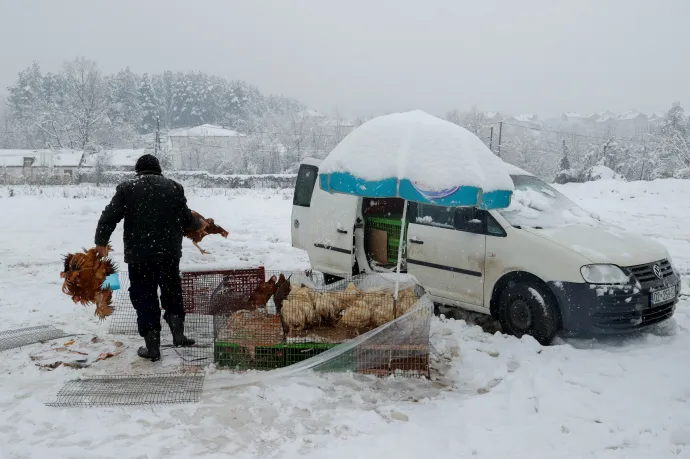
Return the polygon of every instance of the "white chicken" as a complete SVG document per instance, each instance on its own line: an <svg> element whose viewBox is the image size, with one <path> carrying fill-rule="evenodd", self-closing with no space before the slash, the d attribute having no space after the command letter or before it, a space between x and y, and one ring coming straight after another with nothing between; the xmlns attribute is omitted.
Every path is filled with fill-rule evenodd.
<svg viewBox="0 0 690 459"><path fill-rule="evenodd" d="M354 305L346 309L342 317L338 323L339 326L341 326L359 329L369 326L372 316L372 309L365 301L355 301Z"/></svg>

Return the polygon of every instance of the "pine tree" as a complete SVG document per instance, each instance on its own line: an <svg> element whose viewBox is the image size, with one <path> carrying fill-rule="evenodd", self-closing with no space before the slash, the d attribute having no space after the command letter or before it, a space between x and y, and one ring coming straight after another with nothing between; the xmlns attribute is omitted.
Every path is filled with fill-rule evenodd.
<svg viewBox="0 0 690 459"><path fill-rule="evenodd" d="M156 129L158 117L159 117L159 104L148 76L148 74L143 74L139 87L139 107L142 114L142 121L138 132L145 133L149 133Z"/></svg>
<svg viewBox="0 0 690 459"><path fill-rule="evenodd" d="M108 116L113 123L121 123L128 124L137 128L140 126L142 119L142 111L139 102L139 86L140 78L127 67L108 79L109 93L109 101Z"/></svg>

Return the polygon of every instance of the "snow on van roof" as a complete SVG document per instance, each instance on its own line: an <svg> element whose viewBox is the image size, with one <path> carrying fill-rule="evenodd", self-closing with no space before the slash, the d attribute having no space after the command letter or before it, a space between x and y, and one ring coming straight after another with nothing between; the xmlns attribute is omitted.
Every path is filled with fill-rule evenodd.
<svg viewBox="0 0 690 459"><path fill-rule="evenodd" d="M395 177L423 183L438 189L442 189L460 185L475 186L487 191L514 189L512 181L502 165L503 161L494 155L478 137L461 127L418 110L392 114L374 118L354 130L338 144L322 163L320 169L321 173L346 172L366 180L374 181Z"/></svg>
<svg viewBox="0 0 690 459"><path fill-rule="evenodd" d="M504 166L506 169L509 175L521 175L532 176L534 175L518 167L508 163L504 162Z"/></svg>

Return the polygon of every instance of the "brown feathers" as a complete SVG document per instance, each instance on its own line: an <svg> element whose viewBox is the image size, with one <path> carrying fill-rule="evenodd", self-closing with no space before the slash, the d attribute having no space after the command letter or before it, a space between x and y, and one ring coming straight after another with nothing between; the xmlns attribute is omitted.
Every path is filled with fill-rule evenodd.
<svg viewBox="0 0 690 459"><path fill-rule="evenodd" d="M96 314L101 320L112 314L113 310L111 305L112 297L112 290L101 288L107 276L117 272L117 267L110 258L103 258L98 255L95 248L88 250L84 249L83 253L68 254L64 259L64 270L59 276L64 279L62 290L64 294L71 295L73 302L85 305L93 302L96 306ZM112 252L112 248L108 246L108 252Z"/></svg>
<svg viewBox="0 0 690 459"><path fill-rule="evenodd" d="M211 234L219 234L226 239L229 233L221 227L215 224L214 220L211 218L206 219L200 214L192 210L192 215L196 218L206 221L207 225L204 229L188 231L183 235L192 240L194 245L200 250L202 254L207 254L207 252L197 245L205 236Z"/></svg>

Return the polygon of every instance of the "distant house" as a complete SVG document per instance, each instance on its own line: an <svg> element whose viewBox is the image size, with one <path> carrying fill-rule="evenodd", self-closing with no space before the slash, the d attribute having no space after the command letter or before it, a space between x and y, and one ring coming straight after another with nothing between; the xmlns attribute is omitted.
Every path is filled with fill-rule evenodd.
<svg viewBox="0 0 690 459"><path fill-rule="evenodd" d="M498 112L492 111L488 111L483 113L488 123L497 123L501 121L502 119L502 115Z"/></svg>
<svg viewBox="0 0 690 459"><path fill-rule="evenodd" d="M323 119L327 119L326 115L313 109L305 109L305 110L298 112L297 115L300 118Z"/></svg>
<svg viewBox="0 0 690 459"><path fill-rule="evenodd" d="M355 121L345 120L337 120L327 120L323 125L326 129L328 135L332 137L335 143L340 141L355 129L356 125Z"/></svg>
<svg viewBox="0 0 690 459"><path fill-rule="evenodd" d="M612 133L616 131L618 120L616 114L601 114L594 119L595 128L596 132L601 133Z"/></svg>
<svg viewBox="0 0 690 459"><path fill-rule="evenodd" d="M523 127L528 128L541 128L542 126L538 116L534 114L519 114L508 117L502 121L508 125Z"/></svg>
<svg viewBox="0 0 690 459"><path fill-rule="evenodd" d="M62 177L66 176L70 178L74 177L79 167L83 154L83 152L75 150L30 150L13 149L9 150L0 150L0 174L6 181L10 178L23 178L28 179L42 175L46 175Z"/></svg>
<svg viewBox="0 0 690 459"><path fill-rule="evenodd" d="M662 113L651 113L648 118L648 122L651 128L657 128L663 125L665 119L665 115Z"/></svg>
<svg viewBox="0 0 690 459"><path fill-rule="evenodd" d="M617 133L618 135L635 137L636 136L641 135L649 131L649 124L647 115L633 110L628 112L627 112L620 115L617 120Z"/></svg>
<svg viewBox="0 0 690 459"><path fill-rule="evenodd" d="M184 170L209 170L209 162L219 159L231 160L239 155L242 139L245 135L233 130L214 125L206 124L188 129L178 129L170 131L168 145L174 168Z"/></svg>
<svg viewBox="0 0 690 459"><path fill-rule="evenodd" d="M587 121L592 117L589 115L585 115L580 113L572 112L566 112L561 115L561 120L568 123L582 123Z"/></svg>
<svg viewBox="0 0 690 459"><path fill-rule="evenodd" d="M148 152L144 149L117 149L115 150L105 150L89 156L85 160L85 166L91 168L95 167L100 159L103 168L107 170L128 171L134 171L137 159Z"/></svg>

